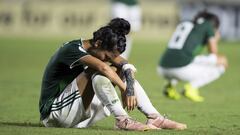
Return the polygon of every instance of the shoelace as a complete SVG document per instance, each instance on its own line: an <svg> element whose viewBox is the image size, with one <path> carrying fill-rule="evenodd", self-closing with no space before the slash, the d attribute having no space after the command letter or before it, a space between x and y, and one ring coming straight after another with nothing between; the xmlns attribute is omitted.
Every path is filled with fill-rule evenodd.
<svg viewBox="0 0 240 135"><path fill-rule="evenodd" d="M163 114L163 118L166 119L168 118L168 115L167 114Z"/></svg>
<svg viewBox="0 0 240 135"><path fill-rule="evenodd" d="M160 124L157 125L160 126L161 126L168 117L168 115L167 114L163 114L163 119Z"/></svg>
<svg viewBox="0 0 240 135"><path fill-rule="evenodd" d="M132 118L127 118L124 120L125 126L126 128L128 125L134 123L132 124L137 123L139 123L137 121Z"/></svg>

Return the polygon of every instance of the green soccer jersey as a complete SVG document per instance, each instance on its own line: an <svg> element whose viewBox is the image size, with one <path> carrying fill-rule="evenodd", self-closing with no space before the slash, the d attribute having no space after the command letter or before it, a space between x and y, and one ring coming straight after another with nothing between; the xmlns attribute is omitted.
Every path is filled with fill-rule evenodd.
<svg viewBox="0 0 240 135"><path fill-rule="evenodd" d="M123 3L130 6L133 6L138 4L138 1L136 0L112 0L112 2L116 2Z"/></svg>
<svg viewBox="0 0 240 135"><path fill-rule="evenodd" d="M45 70L42 81L41 94L39 103L40 115L41 113L40 119L42 120L46 118L50 113L52 104L55 98L59 96L63 91L66 87L69 84L81 73L84 71L84 65L79 62L79 59L84 56L88 55L88 53L82 48L82 44L81 39L79 40L74 40L70 42L66 43L58 49L56 53L52 56L45 69Z"/></svg>
<svg viewBox="0 0 240 135"><path fill-rule="evenodd" d="M210 38L214 36L214 30L212 24L208 21L201 20L203 21L194 25L192 22L184 22L178 25L171 39L168 44L168 47L164 53L159 63L160 66L167 68L175 68L185 66L192 62L195 56L201 52L203 48L207 43Z"/></svg>

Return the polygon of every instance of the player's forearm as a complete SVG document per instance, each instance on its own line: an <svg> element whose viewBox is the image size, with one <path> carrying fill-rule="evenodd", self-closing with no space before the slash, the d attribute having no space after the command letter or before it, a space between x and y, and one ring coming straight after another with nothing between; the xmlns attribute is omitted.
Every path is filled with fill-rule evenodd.
<svg viewBox="0 0 240 135"><path fill-rule="evenodd" d="M111 61L113 65L114 65L119 68L121 68L123 65L128 63L128 61L122 57L120 56L117 57Z"/></svg>
<svg viewBox="0 0 240 135"><path fill-rule="evenodd" d="M209 41L208 49L209 53L211 53L217 55L218 55L218 44L216 39L215 38L211 38Z"/></svg>
<svg viewBox="0 0 240 135"><path fill-rule="evenodd" d="M126 88L126 95L129 96L134 96L134 89L133 84L134 86L134 81L135 81L133 76L132 73L131 69L126 69L124 72L124 77L125 75L127 85Z"/></svg>
<svg viewBox="0 0 240 135"><path fill-rule="evenodd" d="M122 80L120 78L116 72L112 70L109 66L105 66L100 69L99 70L102 74L109 78L112 82L118 86L122 92L126 90L126 86Z"/></svg>
<svg viewBox="0 0 240 135"><path fill-rule="evenodd" d="M116 66L121 70L122 70L124 76L126 80L126 91L125 91L127 96L134 96L134 87L133 89L134 81L134 72L136 72L136 68L131 64L128 64L128 61L122 57L120 56L119 56L113 60L112 59L112 63Z"/></svg>

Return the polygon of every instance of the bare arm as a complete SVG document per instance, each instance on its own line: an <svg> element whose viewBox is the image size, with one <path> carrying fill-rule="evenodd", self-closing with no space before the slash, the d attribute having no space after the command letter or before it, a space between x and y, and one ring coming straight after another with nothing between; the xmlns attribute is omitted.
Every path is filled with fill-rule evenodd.
<svg viewBox="0 0 240 135"><path fill-rule="evenodd" d="M218 53L218 42L220 38L220 33L217 31L215 34L215 36L209 39L208 44L208 49L209 53L211 53L217 55Z"/></svg>
<svg viewBox="0 0 240 135"><path fill-rule="evenodd" d="M229 66L228 65L227 58L225 56L221 55L218 54L218 42L220 39L220 35L219 31L216 31L215 34L215 36L209 39L208 44L208 49L209 53L214 54L216 55L217 59L217 64L219 65L223 65L225 68Z"/></svg>
<svg viewBox="0 0 240 135"><path fill-rule="evenodd" d="M130 67L126 68L125 66L127 65L131 65L132 64L128 64L128 61L122 57L120 56L116 57L116 58L112 60L112 62L117 68L118 66L118 69L122 71L124 76L125 77L127 86L126 85L126 90L123 94L122 92L123 104L124 107L127 106L127 110L132 111L130 110L134 110L134 109L137 104L137 102L134 92L134 88L133 86L135 81L134 76L134 72ZM136 70L134 66L132 65L134 68Z"/></svg>
<svg viewBox="0 0 240 135"><path fill-rule="evenodd" d="M120 90L124 91L126 88L126 86L117 74L117 73L112 70L110 66L98 59L97 58L90 55L88 55L86 56L81 58L80 61L86 65L98 71L104 75L108 78L115 84L120 88Z"/></svg>
<svg viewBox="0 0 240 135"><path fill-rule="evenodd" d="M119 55L119 56L112 60L111 59L111 63L115 66L119 68L122 68L123 64L127 64L128 62L128 61Z"/></svg>
<svg viewBox="0 0 240 135"><path fill-rule="evenodd" d="M122 80L120 78L117 73L112 70L110 66L98 59L90 55L88 55L86 56L81 58L80 61L86 65L98 71L110 79L113 83L117 85L121 91L122 94L127 92L124 92L129 90L126 90L126 86ZM123 99L124 108L125 107L127 106L127 108L129 111L134 109L137 104L136 98L133 94L133 96L125 96L127 97ZM116 63L113 62L113 64L118 64L116 65L120 66L120 64L123 59L119 57L119 58L116 59Z"/></svg>

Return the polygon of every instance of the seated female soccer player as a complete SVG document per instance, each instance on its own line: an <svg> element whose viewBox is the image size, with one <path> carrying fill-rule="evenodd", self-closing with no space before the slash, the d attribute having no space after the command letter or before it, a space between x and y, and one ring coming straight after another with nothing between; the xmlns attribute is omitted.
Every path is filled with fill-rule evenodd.
<svg viewBox="0 0 240 135"><path fill-rule="evenodd" d="M159 73L165 77L168 81L168 83L165 87L164 94L168 97L174 99L179 99L180 95L176 90L176 86L179 81L183 81L187 83L184 86L184 96L195 102L200 102L205 101L203 97L199 95L198 89L203 86L219 78L224 72L227 65L227 60L225 56L219 55L218 50L218 41L220 38L219 29L218 31L220 22L217 16L211 13L205 11L199 13L192 22L188 21L180 23L177 27L176 30L168 44L168 46L159 63L158 69ZM200 51L206 46L208 49L209 55L199 55Z"/></svg>
<svg viewBox="0 0 240 135"><path fill-rule="evenodd" d="M51 58L45 70L42 83L41 95L39 105L42 123L47 127L69 127L78 128L89 127L97 121L111 114L113 114L116 120L115 126L119 129L127 130L144 131L150 129L161 129L161 128L182 130L186 128L185 124L178 123L165 118L154 108L141 86L132 76L133 72L135 68L119 55L125 50L126 42L125 35L129 34L130 24L125 20L120 18L112 19L110 23L93 33L93 38L88 40L75 40L68 42L61 46ZM131 118L124 109L119 99L115 90L114 85L118 86L122 94L122 101L129 111L133 110L137 106L140 111L147 116L147 123L145 124L136 121ZM124 76L127 86L113 68L111 68L109 64L113 65L123 73L122 78Z"/></svg>

